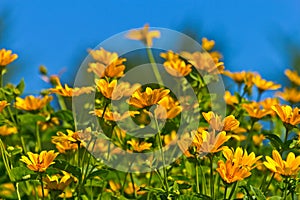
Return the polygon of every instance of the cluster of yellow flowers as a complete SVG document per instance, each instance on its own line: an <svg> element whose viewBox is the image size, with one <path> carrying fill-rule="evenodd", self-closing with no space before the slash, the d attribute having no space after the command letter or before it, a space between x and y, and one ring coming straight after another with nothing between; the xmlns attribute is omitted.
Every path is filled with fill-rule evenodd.
<svg viewBox="0 0 300 200"><path fill-rule="evenodd" d="M258 73L249 71L233 72L226 70L220 52L214 51L215 41L202 38L203 51L191 52L174 52L170 50L159 54L164 60L162 64L166 72L175 77L185 77L191 85L197 97L198 104L189 103L189 96L176 96L170 89L159 84L144 85L122 81L122 77L126 76L126 58L120 58L117 52L110 52L101 47L95 50L88 50L93 61L88 64L87 72L95 77L93 86L77 88L62 84L58 76L48 75L46 67L40 67L40 72L46 80L50 80L51 88L42 92L40 97L31 95L22 97L22 84L15 86L10 85L2 86L2 78L8 65L19 57L10 50L0 49L0 75L1 79L0 102L0 152L9 180L18 184L12 186L20 200L21 195L39 194L38 188L42 190L41 198L50 195L52 199L59 198L70 198L76 195L78 199L101 194L98 198L108 198L124 196L130 198L145 197L150 198L154 197L175 198L181 195L214 199L231 199L240 192L247 199L254 196L258 199L266 196L277 195L281 190L283 199L296 198L299 192L300 146L300 111L297 106L300 101L300 76L296 71L286 70L285 74L293 85L280 91L281 85L262 78ZM120 154L119 150L103 142L92 143L102 137L129 153L143 153L176 146L183 155L170 166L165 166L165 159L162 154L163 169L150 172L145 175L118 172L111 170L87 151L95 148L99 152L108 154L107 159L114 159L116 154ZM76 130L73 117L65 103L66 99L92 93L96 93L94 107L88 107L88 112L99 120L103 133L92 131L93 125L85 130ZM237 85L237 91L232 95L228 89L223 97L227 105L227 114L223 116L213 111L210 98L207 94L207 81L217 80L219 76L231 78ZM161 36L159 30L151 30L147 24L142 29L131 31L126 35L129 39L141 41L145 46L158 82L162 81L156 68L151 50L153 39ZM129 127L127 131L118 126L118 122L131 118L142 131L149 124L157 133L153 136L142 138L135 137L130 133L138 130ZM180 126L180 118L187 118L187 123L197 124L197 128L177 137L176 132ZM34 186L20 193L18 182L33 181ZM183 113L192 109L198 114L197 122L191 120ZM113 106L112 101L124 102L123 107L130 108L124 112ZM53 94L56 96L61 109L57 111L49 104L53 101ZM264 93L270 89L276 96L262 99ZM284 179L282 185L272 184L273 178L280 180ZM134 160L151 165L156 162L154 158L153 162L148 160ZM157 121L165 122L164 127L160 128ZM18 170L24 170L26 174L18 175ZM227 191L230 186L232 190L228 196ZM126 178L130 174L130 183ZM216 192L216 183L220 189ZM107 172L113 172L106 177ZM222 179L223 184L217 182ZM257 186L258 181L263 184ZM289 105L283 104L285 100ZM136 167L132 162L130 166ZM256 100L252 99L257 94ZM152 119L156 123L150 123ZM257 92L253 92L254 87ZM16 153L17 149L22 149ZM0 189L0 199L2 194Z"/></svg>

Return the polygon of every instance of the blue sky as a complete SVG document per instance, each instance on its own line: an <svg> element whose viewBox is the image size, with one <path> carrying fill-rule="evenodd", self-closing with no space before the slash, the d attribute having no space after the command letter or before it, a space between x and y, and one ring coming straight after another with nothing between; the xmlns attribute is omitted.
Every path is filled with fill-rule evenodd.
<svg viewBox="0 0 300 200"><path fill-rule="evenodd" d="M46 86L38 75L38 68L41 64L46 65L51 73L57 73L63 68L68 69L62 76L63 82L72 82L77 69L84 58L88 48L93 48L108 37L128 29L140 27L147 23L153 26L167 28L179 31L191 30L197 33L198 38L205 36L216 41L218 49L223 52L226 67L234 71L245 69L258 71L267 79L274 80L283 73L284 69L291 65L285 42L290 41L300 48L300 2L296 0L284 1L269 0L261 1L257 0L251 1L222 1L182 0L163 1L159 0L143 1L101 1L91 0L87 1L69 0L60 1L14 0L0 0L0 16L4 16L4 30L0 44L0 48L8 48L19 54L19 58L13 66L9 66L11 71L10 82L17 83L23 76L27 84L26 92L35 93L41 88Z"/></svg>

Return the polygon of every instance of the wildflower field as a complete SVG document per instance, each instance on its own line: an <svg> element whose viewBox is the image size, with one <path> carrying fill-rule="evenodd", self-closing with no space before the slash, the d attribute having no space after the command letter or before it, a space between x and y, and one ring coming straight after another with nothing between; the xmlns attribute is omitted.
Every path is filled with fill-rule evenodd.
<svg viewBox="0 0 300 200"><path fill-rule="evenodd" d="M166 36L159 30L153 30L146 24L143 28L132 30L123 35L126 42L144 45L140 52L147 60L146 71L135 72L136 76L128 77L136 58L131 55L119 54L117 49L108 49L102 46L89 50L88 58L83 63L83 71L88 78L78 76L73 87L61 82L59 76L48 74L46 66L39 67L39 73L49 84L49 88L41 91L39 96L33 95L23 96L25 85L23 79L16 85L9 83L4 85L2 80L11 63L22 56L9 49L0 49L0 171L0 199L181 199L218 199L271 200L300 199L299 175L300 165L299 149L300 145L300 110L297 106L300 101L300 75L295 71L288 69L284 73L290 81L290 86L285 88L279 83L260 76L259 72L243 71L233 72L226 70L221 53L214 48L216 42L203 37L200 51L157 50L154 44ZM151 81L135 81L140 76ZM58 102L59 107L52 106L54 101ZM224 86L223 79L229 80Z"/></svg>

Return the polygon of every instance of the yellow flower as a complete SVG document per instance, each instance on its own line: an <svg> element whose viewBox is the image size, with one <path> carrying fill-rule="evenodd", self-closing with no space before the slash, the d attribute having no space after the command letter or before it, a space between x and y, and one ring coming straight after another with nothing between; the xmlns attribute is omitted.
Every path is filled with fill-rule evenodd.
<svg viewBox="0 0 300 200"><path fill-rule="evenodd" d="M278 92L275 94L284 100L287 101L291 103L296 103L300 102L300 91L295 88L284 88L284 91L282 92Z"/></svg>
<svg viewBox="0 0 300 200"><path fill-rule="evenodd" d="M125 65L122 64L122 63L127 60L125 58L121 59L118 59L114 61L107 66L104 65L104 64L97 62L93 63L89 63L89 67L87 71L90 72L92 72L100 78L106 77L113 78L118 78L124 76Z"/></svg>
<svg viewBox="0 0 300 200"><path fill-rule="evenodd" d="M143 141L144 142L138 142L137 140L133 139L132 139L129 141L126 142L131 145L133 151L136 152L141 152L145 150L150 150L150 149L152 145L152 143L148 143Z"/></svg>
<svg viewBox="0 0 300 200"><path fill-rule="evenodd" d="M211 58L210 54L201 52L196 52L192 53L186 52L182 52L179 54L196 68L203 71L214 74L218 74L223 72L224 68L223 62L216 62Z"/></svg>
<svg viewBox="0 0 300 200"><path fill-rule="evenodd" d="M240 167L246 168L247 170L251 170L256 167L255 166L256 162L263 156L258 156L256 157L254 152L251 152L249 155L247 151L239 147L238 146L234 152L234 150L227 147L223 149L223 153L224 157L228 160L232 160L232 161L237 163L241 166Z"/></svg>
<svg viewBox="0 0 300 200"><path fill-rule="evenodd" d="M275 173L278 173L283 176L297 176L298 173L300 169L300 156L295 157L295 154L292 152L289 153L285 162L282 158L278 151L277 150L273 150L272 153L272 158L268 156L266 156L266 160L263 164L271 171Z"/></svg>
<svg viewBox="0 0 300 200"><path fill-rule="evenodd" d="M169 50L171 51L167 51L166 53L162 53L159 55L167 61L178 60L179 59L179 55L178 54L173 52L174 51Z"/></svg>
<svg viewBox="0 0 300 200"><path fill-rule="evenodd" d="M60 174L49 176L48 174L44 180L46 183L46 184L45 188L51 190L55 190L64 191L67 186L71 184L70 183L75 179L70 174L64 171L62 171L63 175L58 175Z"/></svg>
<svg viewBox="0 0 300 200"><path fill-rule="evenodd" d="M226 159L225 163L223 160L218 161L218 166L217 171L220 175L223 180L227 183L233 183L237 181L242 180L250 176L251 174L251 170L256 167L255 164L261 157L262 156L255 157L255 155L253 152L248 155L247 151L245 149L243 152L242 148L238 147L235 152L233 149L229 149L228 147L223 149L223 154Z"/></svg>
<svg viewBox="0 0 300 200"><path fill-rule="evenodd" d="M169 95L164 97L159 101L159 106L154 110L155 114L158 119L171 119L177 116L182 111L182 107L180 106L178 101L176 101Z"/></svg>
<svg viewBox="0 0 300 200"><path fill-rule="evenodd" d="M35 97L31 95L30 96L26 96L25 99L19 98L21 97L16 97L15 107L19 109L29 111L33 111L41 109L47 105L53 98L50 96L39 97Z"/></svg>
<svg viewBox="0 0 300 200"><path fill-rule="evenodd" d="M231 134L229 134L230 136L238 141L242 141L246 139L246 137L243 133L247 132L247 129L241 127L237 127L239 128L234 129Z"/></svg>
<svg viewBox="0 0 300 200"><path fill-rule="evenodd" d="M0 67L3 67L9 64L18 58L17 54L12 54L12 51L11 50L7 50L3 48L3 49L0 50Z"/></svg>
<svg viewBox="0 0 300 200"><path fill-rule="evenodd" d="M202 48L206 50L206 51L210 51L215 45L215 41L213 40L208 40L208 39L204 37L203 39L202 37Z"/></svg>
<svg viewBox="0 0 300 200"><path fill-rule="evenodd" d="M244 72L246 71L236 72L224 71L223 74L229 77L239 85L243 84L244 83L246 87L245 90L246 88L247 93L251 93L251 91L253 84L253 79L256 74L252 72Z"/></svg>
<svg viewBox="0 0 300 200"><path fill-rule="evenodd" d="M103 48L102 47L98 50L89 50L90 55L94 58L93 59L99 62L105 66L107 66L118 59L118 54L115 52L111 52L107 51Z"/></svg>
<svg viewBox="0 0 300 200"><path fill-rule="evenodd" d="M14 184L11 182L8 183L1 183L0 188L1 188L0 192L0 196L3 198L11 196L16 193L15 189Z"/></svg>
<svg viewBox="0 0 300 200"><path fill-rule="evenodd" d="M261 92L267 90L276 90L282 87L281 86L280 84L275 84L274 82L265 80L266 79L261 79L263 78L259 75L255 75L252 80L255 85Z"/></svg>
<svg viewBox="0 0 300 200"><path fill-rule="evenodd" d="M112 93L112 99L115 100L121 99L123 97L128 97L132 95L137 89L141 87L142 86L138 83L136 83L132 85L128 82L121 82L117 84Z"/></svg>
<svg viewBox="0 0 300 200"><path fill-rule="evenodd" d="M137 111L126 111L126 112L122 114L115 111L113 112L108 108L107 107L103 116L103 109L95 109L94 111L90 112L98 117L102 118L102 115L104 119L110 121L120 121L131 116L132 117L133 117L141 112Z"/></svg>
<svg viewBox="0 0 300 200"><path fill-rule="evenodd" d="M16 127L10 127L6 125L2 125L4 126L0 126L0 136L6 136L17 133L18 131Z"/></svg>
<svg viewBox="0 0 300 200"><path fill-rule="evenodd" d="M134 188L133 185L130 181L130 183L128 183L128 185L124 190L125 193L129 195L131 195L135 193L135 191L137 195L142 195L146 193L147 192L143 190L139 190L142 188L140 187L144 187L147 185L143 184L140 186L139 186L134 183Z"/></svg>
<svg viewBox="0 0 300 200"><path fill-rule="evenodd" d="M109 180L108 183L110 187L111 188L106 191L112 192L116 192L120 191L121 187L122 186L118 183L116 183L112 180Z"/></svg>
<svg viewBox="0 0 300 200"><path fill-rule="evenodd" d="M196 158L200 152L200 149L203 141L202 139L202 135L197 133L197 131L192 131L190 135L190 133L186 133L182 135L181 136L177 143L179 147L183 154L187 157L192 157ZM193 139L191 139L191 134L193 137Z"/></svg>
<svg viewBox="0 0 300 200"><path fill-rule="evenodd" d="M117 126L115 126L115 128L113 130L112 135L113 143L119 147L120 147L124 146L125 140L126 135L127 135L126 131L122 129Z"/></svg>
<svg viewBox="0 0 300 200"><path fill-rule="evenodd" d="M247 73L249 73L245 71L237 72L224 71L223 74L229 77L234 81L239 84L240 84L244 83L246 76Z"/></svg>
<svg viewBox="0 0 300 200"><path fill-rule="evenodd" d="M258 103L266 110L269 111L272 116L274 116L276 114L274 110L272 108L273 105L275 105L279 104L279 99L277 98L267 98L263 100Z"/></svg>
<svg viewBox="0 0 300 200"><path fill-rule="evenodd" d="M187 76L192 70L191 66L190 64L186 64L183 60L179 59L175 60L173 60L164 62L164 66L166 71L171 75L177 77Z"/></svg>
<svg viewBox="0 0 300 200"><path fill-rule="evenodd" d="M260 119L269 114L271 114L271 110L262 109L260 108L260 104L256 102L252 102L248 104L243 104L242 106L247 112L249 116L253 118Z"/></svg>
<svg viewBox="0 0 300 200"><path fill-rule="evenodd" d="M56 147L60 153L64 153L68 150L74 150L78 149L78 144L82 143L81 142L78 132L74 132L71 130L67 129L67 135L62 132L61 131L57 132L57 136L52 136L52 138L51 142L56 145Z"/></svg>
<svg viewBox="0 0 300 200"><path fill-rule="evenodd" d="M203 141L201 147L200 152L205 153L216 153L224 149L221 146L231 138L231 136L227 136L225 131L219 132L221 133L216 134L213 132L210 133L206 131L202 131L202 139Z"/></svg>
<svg viewBox="0 0 300 200"><path fill-rule="evenodd" d="M261 145L263 140L265 139L265 136L263 134L259 134L257 135L253 135L252 138L253 141L256 146L260 146Z"/></svg>
<svg viewBox="0 0 300 200"><path fill-rule="evenodd" d="M112 97L113 90L114 90L117 84L117 80L112 80L114 81L109 82L104 79L101 79L96 81L96 86L97 88L103 95L104 96L109 99L113 98Z"/></svg>
<svg viewBox="0 0 300 200"><path fill-rule="evenodd" d="M231 95L229 91L225 91L224 98L225 101L227 105L229 105L233 106L239 102L237 97L235 95Z"/></svg>
<svg viewBox="0 0 300 200"><path fill-rule="evenodd" d="M60 82L58 78L57 80L57 84L55 88L51 88L48 90L52 93L53 93L66 97L78 96L82 94L90 94L94 89L93 87L89 87L75 88L70 88L66 83L64 87L63 87Z"/></svg>
<svg viewBox="0 0 300 200"><path fill-rule="evenodd" d="M3 111L6 106L11 105L5 100L1 101L0 102L0 113Z"/></svg>
<svg viewBox="0 0 300 200"><path fill-rule="evenodd" d="M44 131L48 130L47 129L55 127L59 125L60 123L59 118L55 117L52 117L48 118L48 116L46 121L39 121L38 124L39 125L41 130Z"/></svg>
<svg viewBox="0 0 300 200"><path fill-rule="evenodd" d="M238 181L242 180L250 176L251 174L251 172L244 168L240 168L238 164L233 162L232 160L226 160L225 164L223 160L219 160L218 163L218 167L216 170L224 181L229 184Z"/></svg>
<svg viewBox="0 0 300 200"><path fill-rule="evenodd" d="M219 60L223 57L221 53L217 51L212 51L214 52L209 52L210 57L211 56L215 63L219 63Z"/></svg>
<svg viewBox="0 0 300 200"><path fill-rule="evenodd" d="M129 84L131 83L125 82L120 82L118 85L117 80L114 80L110 82L104 79L101 79L96 81L96 86L98 90L99 91L107 98L114 100L118 100L122 98L123 97L127 97L132 95L137 89L141 87L141 85L137 83L132 85Z"/></svg>
<svg viewBox="0 0 300 200"><path fill-rule="evenodd" d="M286 71L285 69L285 74L288 78L290 81L299 86L300 86L300 77L297 72L298 71L292 71L288 69Z"/></svg>
<svg viewBox="0 0 300 200"><path fill-rule="evenodd" d="M152 90L150 87L147 87L145 91L143 92L140 91L142 90L138 90L132 94L131 98L129 100L129 104L138 108L142 108L157 104L166 96L169 94L170 90L161 88Z"/></svg>
<svg viewBox="0 0 300 200"><path fill-rule="evenodd" d="M171 144L174 144L174 142L177 137L176 131L172 130L174 131L170 131L172 132L166 135L162 136L162 140L164 141L164 145L167 146Z"/></svg>
<svg viewBox="0 0 300 200"><path fill-rule="evenodd" d="M25 163L30 170L37 172L45 172L47 168L51 165L55 163L55 162L52 161L57 157L58 153L54 153L54 150L50 150L52 151L43 151L39 154L31 153L33 152L28 152L28 157L26 156L22 156L20 160L21 161Z"/></svg>
<svg viewBox="0 0 300 200"><path fill-rule="evenodd" d="M147 24L146 23L142 29L135 30L131 30L126 36L128 38L134 40L139 40L143 42L147 47L152 47L152 42L153 38L159 38L160 36L160 32L158 30L150 31L149 30L149 25Z"/></svg>
<svg viewBox="0 0 300 200"><path fill-rule="evenodd" d="M223 119L222 120L221 116L217 115L211 111L207 112L209 113L202 112L202 114L207 122L208 122L213 129L219 131L232 131L237 128L238 128L240 123L238 120L237 121L233 115L228 116Z"/></svg>
<svg viewBox="0 0 300 200"><path fill-rule="evenodd" d="M282 106L278 105L273 105L272 108L280 118L281 119L283 123L287 124L296 125L300 123L300 115L299 113L300 111L298 107L295 107L293 110L290 106L286 105Z"/></svg>

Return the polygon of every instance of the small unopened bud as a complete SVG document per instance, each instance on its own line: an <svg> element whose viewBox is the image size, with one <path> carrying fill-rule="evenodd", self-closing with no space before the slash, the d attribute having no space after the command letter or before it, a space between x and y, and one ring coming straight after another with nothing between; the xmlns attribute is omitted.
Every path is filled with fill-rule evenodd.
<svg viewBox="0 0 300 200"><path fill-rule="evenodd" d="M44 65L41 65L39 68L39 70L40 74L45 75L47 75L48 72L47 69Z"/></svg>
<svg viewBox="0 0 300 200"><path fill-rule="evenodd" d="M57 85L61 84L60 83L59 77L55 75L51 75L53 76L50 76L50 83L56 86Z"/></svg>

